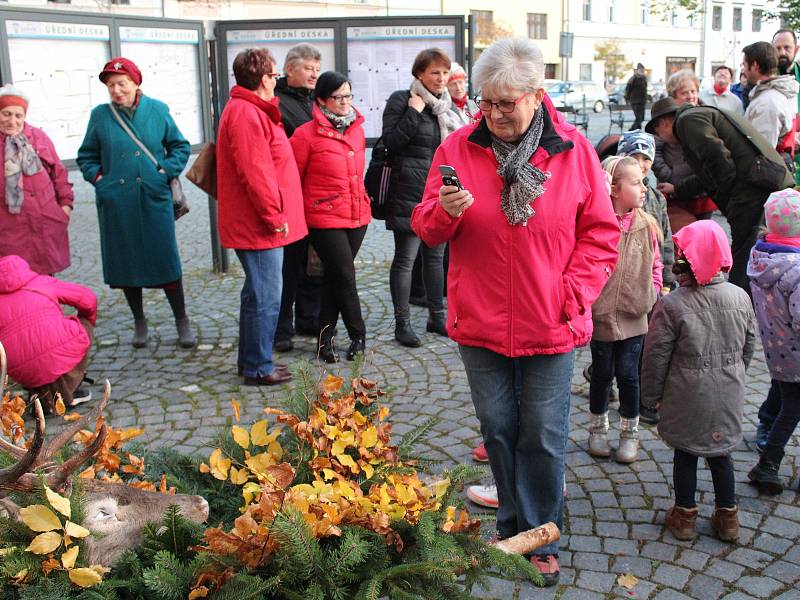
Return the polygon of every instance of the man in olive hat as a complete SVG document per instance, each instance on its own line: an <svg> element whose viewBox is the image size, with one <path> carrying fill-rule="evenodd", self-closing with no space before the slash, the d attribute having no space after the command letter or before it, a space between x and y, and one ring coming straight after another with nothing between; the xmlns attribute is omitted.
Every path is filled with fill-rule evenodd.
<svg viewBox="0 0 800 600"><path fill-rule="evenodd" d="M771 192L794 186L793 178L780 155L753 127L748 121L736 114L708 106L677 105L673 98L667 97L654 103L646 130L668 143L679 144L694 174L677 184L674 192L681 197L693 197L704 192L708 193L725 216L731 228L733 264L728 280L750 293L746 269L750 249L754 245L763 217L763 205ZM770 180L759 179L759 174L768 171L775 174Z"/></svg>

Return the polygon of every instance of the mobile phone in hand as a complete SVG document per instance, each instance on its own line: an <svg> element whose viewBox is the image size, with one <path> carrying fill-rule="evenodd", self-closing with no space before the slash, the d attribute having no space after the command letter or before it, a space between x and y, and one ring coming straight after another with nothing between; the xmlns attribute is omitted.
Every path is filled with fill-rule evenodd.
<svg viewBox="0 0 800 600"><path fill-rule="evenodd" d="M452 166L446 165L440 165L439 169L442 179L443 185L448 186L454 186L458 188L458 190L463 190L463 187L460 182L455 170Z"/></svg>

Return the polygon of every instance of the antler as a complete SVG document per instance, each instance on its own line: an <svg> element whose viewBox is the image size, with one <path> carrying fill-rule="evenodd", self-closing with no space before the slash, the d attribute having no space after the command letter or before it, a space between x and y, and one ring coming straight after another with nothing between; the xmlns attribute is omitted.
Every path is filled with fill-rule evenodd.
<svg viewBox="0 0 800 600"><path fill-rule="evenodd" d="M37 460L43 445L45 433L45 419L39 399L34 396L34 406L36 417L36 429L34 437L30 447L22 458L15 464L5 469L0 470L0 488L5 487L9 484L15 482L26 473L30 471ZM0 362L5 363L1 344L0 346Z"/></svg>

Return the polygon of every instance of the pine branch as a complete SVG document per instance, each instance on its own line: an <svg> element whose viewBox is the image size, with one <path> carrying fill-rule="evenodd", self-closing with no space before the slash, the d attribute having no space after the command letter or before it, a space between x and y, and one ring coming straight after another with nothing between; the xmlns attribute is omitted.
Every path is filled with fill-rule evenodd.
<svg viewBox="0 0 800 600"><path fill-rule="evenodd" d="M281 564L287 569L289 578L285 581L290 584L294 581L305 582L312 581L323 561L319 544L309 529L301 515L294 511L290 511L276 515L271 528L271 533L280 543Z"/></svg>
<svg viewBox="0 0 800 600"><path fill-rule="evenodd" d="M412 451L415 445L426 438L430 433L432 428L441 420L435 417L431 417L421 425L416 427L405 434L397 445L397 453L400 460L405 461L413 459Z"/></svg>
<svg viewBox="0 0 800 600"><path fill-rule="evenodd" d="M161 600L182 600L186 597L192 582L192 573L181 561L168 551L162 550L155 555L154 567L143 572L142 576L146 587L157 594L156 599Z"/></svg>
<svg viewBox="0 0 800 600"><path fill-rule="evenodd" d="M230 580L230 581L211 596L211 600L260 600L270 595L278 588L279 580L277 577L266 579L250 575L240 574Z"/></svg>

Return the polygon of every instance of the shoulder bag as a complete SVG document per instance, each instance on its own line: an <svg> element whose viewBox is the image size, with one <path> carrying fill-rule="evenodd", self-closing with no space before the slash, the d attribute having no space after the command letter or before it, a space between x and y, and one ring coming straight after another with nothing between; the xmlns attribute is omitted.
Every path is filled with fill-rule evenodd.
<svg viewBox="0 0 800 600"><path fill-rule="evenodd" d="M194 184L209 195L215 198L217 197L216 151L215 142L208 142L201 150L191 167L186 174L186 179Z"/></svg>
<svg viewBox="0 0 800 600"><path fill-rule="evenodd" d="M169 178L169 184L172 196L174 219L177 220L189 212L188 202L182 189L179 177ZM158 172L163 172L156 158L125 122L113 103L109 103L109 107L112 114L119 124L131 139L154 164Z"/></svg>
<svg viewBox="0 0 800 600"><path fill-rule="evenodd" d="M386 217L386 201L388 197L392 168L388 150L382 142L382 136L378 140L373 148L369 166L366 171L364 180L365 188L370 199L372 217L383 221Z"/></svg>

